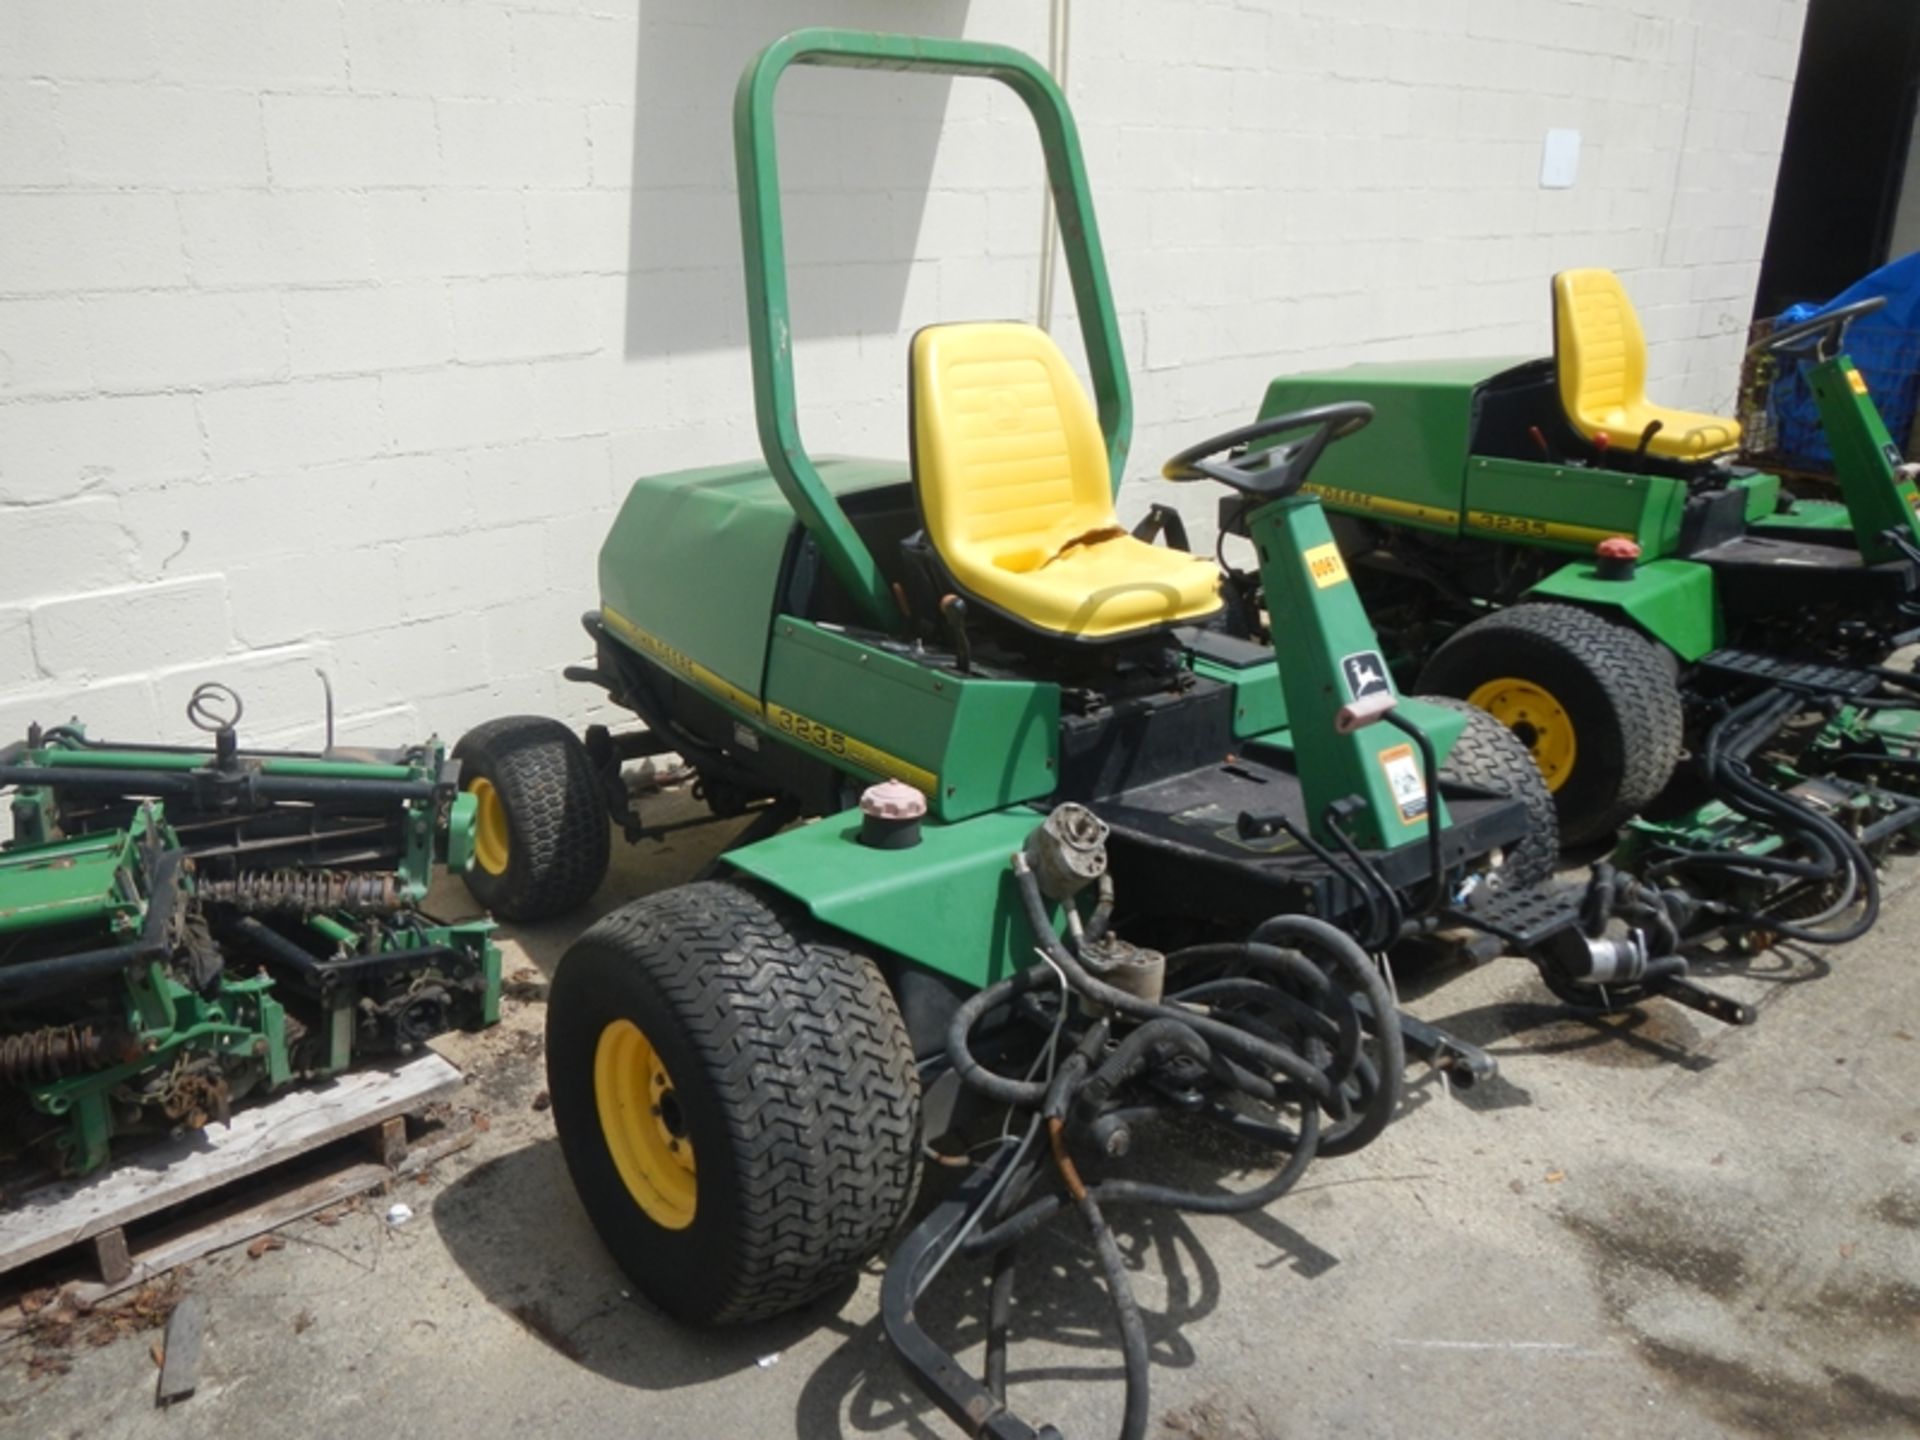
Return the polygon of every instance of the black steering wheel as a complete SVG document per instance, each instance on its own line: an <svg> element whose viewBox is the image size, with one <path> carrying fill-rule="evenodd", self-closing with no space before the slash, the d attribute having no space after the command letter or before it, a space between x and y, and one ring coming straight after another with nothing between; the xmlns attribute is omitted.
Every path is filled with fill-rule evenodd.
<svg viewBox="0 0 1920 1440"><path fill-rule="evenodd" d="M1882 308L1887 302L1887 296L1877 294L1849 304L1833 311L1813 316L1770 333L1748 348L1747 357L1754 358L1761 354L1774 354L1806 349L1804 342L1811 337L1818 337L1813 348L1817 359L1825 360L1832 357L1841 347L1845 332L1854 319Z"/></svg>
<svg viewBox="0 0 1920 1440"><path fill-rule="evenodd" d="M1297 491L1329 444L1357 433L1374 419L1373 406L1358 401L1327 404L1264 419L1224 433L1182 451L1164 463L1162 474L1169 481L1215 480L1252 499L1280 499ZM1297 441L1250 453L1238 453L1221 462L1213 457L1300 430L1313 432Z"/></svg>

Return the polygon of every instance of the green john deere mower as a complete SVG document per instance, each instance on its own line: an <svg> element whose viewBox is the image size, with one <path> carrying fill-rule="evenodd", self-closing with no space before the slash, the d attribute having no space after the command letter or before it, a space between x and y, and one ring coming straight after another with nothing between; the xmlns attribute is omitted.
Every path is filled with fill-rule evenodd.
<svg viewBox="0 0 1920 1440"><path fill-rule="evenodd" d="M1362 1146L1392 1117L1409 1051L1471 1080L1487 1057L1397 1013L1374 956L1406 946L1530 955L1569 993L1632 1000L1662 993L1730 1021L1749 1014L1689 982L1662 897L1626 880L1571 893L1544 888L1557 850L1553 806L1538 772L1508 730L1460 701L1401 696L1308 475L1366 434L1373 407L1332 396L1204 441L1166 462L1167 480L1224 486L1259 552L1259 578L1226 587L1215 564L1153 538L1183 539L1167 511L1130 535L1113 514L1130 435L1131 395L1075 126L1052 77L1024 54L978 43L810 29L770 45L742 76L734 117L760 457L636 480L601 552L592 667L572 670L646 725L574 735L542 718L495 720L456 750L481 812L472 890L507 919L559 914L603 877L608 813L630 838L650 833L620 781L623 761L675 751L716 816L751 818L710 877L632 901L591 927L561 959L549 994L548 1067L556 1125L572 1178L603 1241L644 1294L675 1317L706 1324L771 1316L835 1287L896 1236L913 1205L923 1151L992 1106L1003 1141L945 1154L966 1176L898 1246L881 1290L887 1333L921 1384L969 1434L1043 1435L1006 1409L1006 1333L1016 1244L1064 1209L1086 1224L1111 1290L1127 1363L1126 1436L1146 1427L1146 1343L1104 1211L1119 1203L1226 1212L1262 1206L1290 1188L1311 1160ZM1011 87L1038 125L1094 394L1043 330L1005 322L930 325L909 346L908 463L809 455L796 410L772 114L779 77L794 64L988 78ZM1165 1114L1270 1147L1277 1168L1243 1193L1194 1193L1134 1174ZM994 1259L985 1380L971 1379L916 1320L916 1299L954 1258ZM1275 623L1258 641L1233 616L1248 582Z"/></svg>
<svg viewBox="0 0 1920 1440"><path fill-rule="evenodd" d="M1762 726L1748 713L1732 736L1748 754L1772 754L1786 721L1809 710L1847 714L1815 747L1797 743L1769 784L1787 791L1841 764L1845 805L1900 809L1901 800L1868 797L1856 782L1899 779L1913 764L1912 675L1882 670L1891 653L1920 634L1920 494L1842 346L1847 326L1878 298L1775 330L1756 342L1777 365L1804 364L1835 460L1842 502L1795 499L1776 477L1736 463L1737 421L1658 406L1645 396L1646 347L1630 301L1611 272L1581 269L1554 277L1555 353L1549 358L1368 365L1273 380L1260 410L1273 415L1340 396L1372 404L1376 423L1320 466L1307 488L1326 504L1342 551L1401 677L1487 709L1523 739L1555 795L1563 838L1574 843L1604 838L1662 794L1687 748L1719 794L1712 727L1762 689L1801 697ZM1665 839L1695 849L1709 844L1723 815L1687 818Z"/></svg>

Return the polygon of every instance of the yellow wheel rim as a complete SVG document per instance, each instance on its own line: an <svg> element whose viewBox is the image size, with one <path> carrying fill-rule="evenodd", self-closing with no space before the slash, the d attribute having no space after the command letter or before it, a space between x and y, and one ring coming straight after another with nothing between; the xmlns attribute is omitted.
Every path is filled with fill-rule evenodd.
<svg viewBox="0 0 1920 1440"><path fill-rule="evenodd" d="M696 1208L697 1186L694 1152L676 1090L659 1054L642 1030L629 1020L621 1019L610 1022L601 1032L594 1056L594 1083L596 1106L603 1136L618 1173L635 1202L649 1218L666 1229L680 1230L693 1223Z"/></svg>
<svg viewBox="0 0 1920 1440"><path fill-rule="evenodd" d="M1532 756L1550 791L1558 792L1573 774L1577 751L1575 728L1569 713L1548 690L1531 681L1510 677L1486 681L1467 697L1470 703L1492 715L1516 734Z"/></svg>
<svg viewBox="0 0 1920 1440"><path fill-rule="evenodd" d="M510 844L506 810L496 787L485 777L473 777L465 787L477 802L474 845L474 858L483 870L498 877L506 871L510 853Z"/></svg>

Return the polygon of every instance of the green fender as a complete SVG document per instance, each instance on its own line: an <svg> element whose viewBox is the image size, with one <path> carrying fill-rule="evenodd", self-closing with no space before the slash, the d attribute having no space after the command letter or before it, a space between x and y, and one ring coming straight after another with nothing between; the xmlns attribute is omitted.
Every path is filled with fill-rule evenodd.
<svg viewBox="0 0 1920 1440"><path fill-rule="evenodd" d="M1711 568L1695 562L1677 559L1660 559L1639 563L1630 579L1602 579L1591 561L1566 564L1526 592L1527 600L1560 601L1587 609L1618 612L1641 631L1676 654L1682 662L1692 663L1723 643L1723 630Z"/></svg>
<svg viewBox="0 0 1920 1440"><path fill-rule="evenodd" d="M724 863L792 897L823 923L978 989L1032 963L1033 946L1009 860L1043 819L1041 812L1020 806L951 823L923 822L921 844L907 849L878 849L857 842L862 820L859 810L848 810L726 854Z"/></svg>

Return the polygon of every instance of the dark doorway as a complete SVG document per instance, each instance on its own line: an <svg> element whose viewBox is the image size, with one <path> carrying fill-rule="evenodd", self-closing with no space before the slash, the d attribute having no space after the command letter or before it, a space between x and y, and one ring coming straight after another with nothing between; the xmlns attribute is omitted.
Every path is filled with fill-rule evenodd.
<svg viewBox="0 0 1920 1440"><path fill-rule="evenodd" d="M1785 136L1769 233L1756 296L1755 317L1771 316L1796 301L1824 301L1893 257L1920 247L1920 176L1909 163L1920 82L1920 5L1914 0L1809 0L1800 58Z"/></svg>

